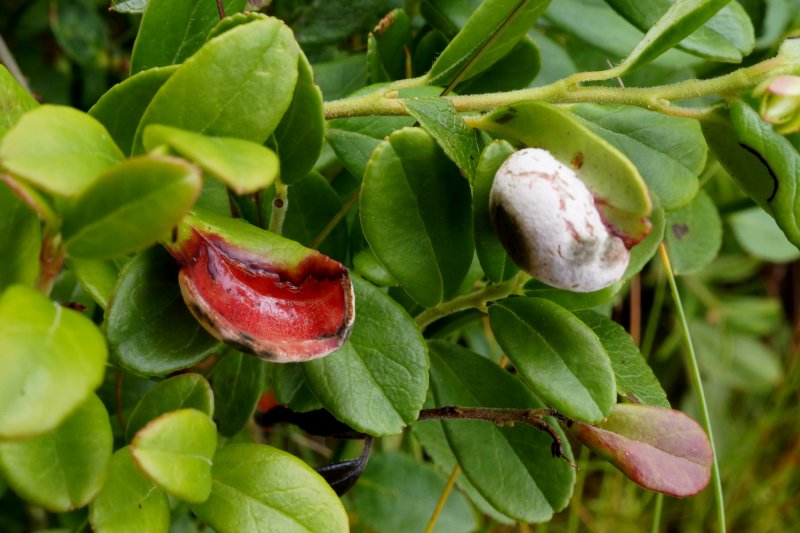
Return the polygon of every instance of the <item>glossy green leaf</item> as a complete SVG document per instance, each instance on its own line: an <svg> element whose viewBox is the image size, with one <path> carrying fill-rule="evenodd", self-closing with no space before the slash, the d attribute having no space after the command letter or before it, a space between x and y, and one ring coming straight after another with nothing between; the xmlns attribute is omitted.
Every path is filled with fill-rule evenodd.
<svg viewBox="0 0 800 533"><path fill-rule="evenodd" d="M706 487L711 477L712 450L704 431L696 422L681 412L660 407L630 404L619 404L607 419L595 426L577 422L572 427L572 431L581 442L613 464L635 482L650 490L677 497L694 495Z"/></svg>
<svg viewBox="0 0 800 533"><path fill-rule="evenodd" d="M215 366L210 376L214 392L216 407L214 415L218 430L221 435L229 437L234 435L244 428L255 411L259 399L265 388L265 380L267 363L259 358L236 351L229 351Z"/></svg>
<svg viewBox="0 0 800 533"><path fill-rule="evenodd" d="M89 506L89 520L93 530L99 533L166 533L170 526L170 508L168 499L165 493L154 485L141 474L133 461L129 446L116 451L111 459L106 483Z"/></svg>
<svg viewBox="0 0 800 533"><path fill-rule="evenodd" d="M639 66L649 63L693 33L730 2L732 0L684 0L672 4L660 18L649 29L642 40L621 64L617 67L620 74L627 72Z"/></svg>
<svg viewBox="0 0 800 533"><path fill-rule="evenodd" d="M709 195L704 191L700 191L690 204L666 215L665 239L672 267L676 274L690 274L698 272L712 261L718 254L722 241L722 225L718 211Z"/></svg>
<svg viewBox="0 0 800 533"><path fill-rule="evenodd" d="M240 139L228 137L212 137L172 127L156 125L146 127L143 137L144 148L149 151L155 150L158 146L165 145L181 156L195 163L208 173L222 181L237 194L242 195L252 193L270 186L279 174L279 163L277 155L271 150L259 144Z"/></svg>
<svg viewBox="0 0 800 533"><path fill-rule="evenodd" d="M72 108L45 104L23 115L14 127L7 132L0 145L0 163L9 171L44 191L64 196L75 196L84 190L103 172L120 162L124 156L101 123L88 115Z"/></svg>
<svg viewBox="0 0 800 533"><path fill-rule="evenodd" d="M549 300L570 311L590 309L601 305L615 297L619 292L624 284L621 280L603 289L589 292L580 293L552 287L535 279L532 279L525 283L525 295L537 298L541 298Z"/></svg>
<svg viewBox="0 0 800 533"><path fill-rule="evenodd" d="M458 33L439 56L428 73L429 84L443 86L468 79L487 69L512 50L517 43L523 38L549 4L549 0L486 0L476 9Z"/></svg>
<svg viewBox="0 0 800 533"><path fill-rule="evenodd" d="M215 2L198 2L194 0L148 0L133 49L131 57L131 75L155 67L160 67L180 63L196 52L204 43L208 34L219 21L219 13ZM222 0L226 14L231 15L242 10L247 0Z"/></svg>
<svg viewBox="0 0 800 533"><path fill-rule="evenodd" d="M497 237L491 221L489 206L489 197L496 172L507 158L516 150L506 141L495 141L486 147L482 153L478 162L473 185L472 216L476 252L482 268L489 280L496 282L508 279L518 272L518 268L507 254L503 246Z"/></svg>
<svg viewBox="0 0 800 533"><path fill-rule="evenodd" d="M93 390L102 383L108 351L103 336L91 320L77 312L57 305L35 290L19 285L13 285L5 290L0 298L0 365L4 370L0 375L0 440L32 437L54 429L81 404L85 402Z"/></svg>
<svg viewBox="0 0 800 533"><path fill-rule="evenodd" d="M365 248L357 253L353 258L353 269L358 274L375 285L380 286L398 286L397 282L386 270L369 248Z"/></svg>
<svg viewBox="0 0 800 533"><path fill-rule="evenodd" d="M433 513L447 480L446 476L430 465L416 460L409 455L396 453L375 453L370 459L366 468L348 497L351 502L351 511L358 521L377 531L424 531ZM475 516L467 501L459 491L453 491L441 511L433 531L461 532L468 533L476 530Z"/></svg>
<svg viewBox="0 0 800 533"><path fill-rule="evenodd" d="M291 184L298 182L312 170L324 143L325 123L322 105L322 94L319 88L314 82L314 74L303 52L298 54L298 77L291 103L275 130L271 142L280 158L281 182Z"/></svg>
<svg viewBox="0 0 800 533"><path fill-rule="evenodd" d="M153 68L137 73L112 87L89 109L88 113L103 124L107 129L113 139L126 155L130 155L137 128L143 114L156 93L178 67L177 65Z"/></svg>
<svg viewBox="0 0 800 533"><path fill-rule="evenodd" d="M112 431L107 411L97 396L91 394L88 399L80 406L53 431L21 442L0 443L0 470L10 486L26 500L54 512L64 512L82 507L88 503L100 489L105 479L106 471L112 452Z"/></svg>
<svg viewBox="0 0 800 533"><path fill-rule="evenodd" d="M152 420L168 412L182 409L191 408L199 411L210 417L215 413L214 397L210 384L202 375L195 373L187 373L174 376L158 383L143 396L127 419L127 424L125 429L126 439L132 441L137 432Z"/></svg>
<svg viewBox="0 0 800 533"><path fill-rule="evenodd" d="M0 183L0 250L3 250L4 259L0 263L0 292L6 287L16 283L24 285L33 286L39 274L39 254L42 243L41 223L35 213L31 210L4 184Z"/></svg>
<svg viewBox="0 0 800 533"><path fill-rule="evenodd" d="M651 223L651 231L647 236L630 250L630 254L628 266L623 276L623 280L628 280L640 272L655 255L664 237L666 218L664 211L660 206L656 205L653 209L652 213L649 219Z"/></svg>
<svg viewBox="0 0 800 533"><path fill-rule="evenodd" d="M326 138L330 145L346 169L352 174L360 179L364 176L370 157L381 142L381 140L364 134L349 131L333 127L329 127L326 131Z"/></svg>
<svg viewBox="0 0 800 533"><path fill-rule="evenodd" d="M104 328L116 362L123 367L137 373L154 375L163 374L189 367L203 359L219 347L219 342L206 332L194 318L184 304L178 283L178 266L168 254L159 248L153 248L134 257L121 271L119 280L106 311Z"/></svg>
<svg viewBox="0 0 800 533"><path fill-rule="evenodd" d="M342 98L365 85L366 81L366 70L364 54L353 54L329 61L317 63L313 65L315 80L319 86L326 101Z"/></svg>
<svg viewBox="0 0 800 533"><path fill-rule="evenodd" d="M190 408L169 412L151 421L137 433L130 446L132 457L141 471L158 486L173 495L187 502L203 503L210 496L212 481L211 477L212 461L217 445L217 434L215 425L208 415L202 412Z"/></svg>
<svg viewBox="0 0 800 533"><path fill-rule="evenodd" d="M711 60L734 63L738 63L752 51L755 43L753 26L747 13L737 1L729 3L706 22L677 45L683 49ZM646 31L657 22L662 15L670 8L673 2L669 0L609 0L608 4L642 31Z"/></svg>
<svg viewBox="0 0 800 533"><path fill-rule="evenodd" d="M272 388L277 402L290 408L296 412L306 412L323 408L321 403L310 389L301 364L296 363L273 365L272 372Z"/></svg>
<svg viewBox="0 0 800 533"><path fill-rule="evenodd" d="M0 65L0 108L3 112L0 116L0 141L4 137L7 131L12 128L24 113L35 108L39 105L34 98L23 88L3 65Z"/></svg>
<svg viewBox="0 0 800 533"><path fill-rule="evenodd" d="M571 111L587 121L586 125L595 133L626 155L637 168L650 191L665 210L672 210L687 204L695 195L699 187L698 177L705 167L707 148L698 121L674 117L634 107L622 106L603 106L592 104L576 105Z"/></svg>
<svg viewBox="0 0 800 533"><path fill-rule="evenodd" d="M617 394L626 398L629 402L641 403L669 408L670 404L665 393L656 377L630 336L623 327L609 318L593 311L578 311L575 315L593 330L600 340L609 356L615 377Z"/></svg>
<svg viewBox="0 0 800 533"><path fill-rule="evenodd" d="M454 91L459 94L479 94L483 93L508 91L525 88L534 80L542 65L540 50L535 42L527 35L519 41L506 55L480 74L458 85Z"/></svg>
<svg viewBox="0 0 800 533"><path fill-rule="evenodd" d="M415 421L424 402L428 383L428 366L427 349L416 325L400 306L379 289L353 276L352 280L356 296L356 319L350 339L341 349L326 357L302 364L305 376L311 389L325 407L337 418L357 430L374 435L399 434L407 424Z"/></svg>
<svg viewBox="0 0 800 533"><path fill-rule="evenodd" d="M143 13L148 3L148 0L111 0L110 10L120 13L141 14Z"/></svg>
<svg viewBox="0 0 800 533"><path fill-rule="evenodd" d="M729 217L728 221L739 244L751 255L761 260L778 263L790 262L800 258L800 250L788 240L774 219L760 207L754 207L740 211Z"/></svg>
<svg viewBox="0 0 800 533"><path fill-rule="evenodd" d="M63 230L64 244L71 255L94 259L109 259L135 252L153 244L160 238L165 236L185 214L194 203L200 191L201 178L196 168L180 159L158 156L149 156L130 159L110 169L97 179L74 203L64 217Z"/></svg>
<svg viewBox="0 0 800 533"><path fill-rule="evenodd" d="M347 516L341 502L334 492L320 476L299 459L287 453L268 446L256 444L231 444L219 450L214 459L212 493L206 503L191 505L192 511L202 520L217 531L257 531L289 533L315 531L330 533L348 532L349 528Z"/></svg>
<svg viewBox="0 0 800 533"><path fill-rule="evenodd" d="M411 46L411 22L406 12L399 8L391 11L380 21L369 36L367 58L369 82L373 83L403 79L406 75L406 57L407 51Z"/></svg>
<svg viewBox="0 0 800 533"><path fill-rule="evenodd" d="M613 370L607 352L594 332L570 312L550 301L534 298L513 298L499 302L489 308L489 317L493 333L522 378L544 401L568 417L589 422L599 421L609 414L616 401L616 390Z"/></svg>
<svg viewBox="0 0 800 533"><path fill-rule="evenodd" d="M143 128L150 124L162 124L209 135L236 137L262 144L276 128L291 102L297 78L298 47L288 27L275 19L265 17L260 20L237 26L208 42L180 66L158 91L147 108L139 125L134 142L133 154L141 152ZM281 72L282 76L273 76L273 72Z"/></svg>
<svg viewBox="0 0 800 533"><path fill-rule="evenodd" d="M405 128L394 133L376 149L366 169L360 198L362 230L371 248L380 261L411 297L424 306L433 306L452 295L461 283L469 268L473 255L469 205L469 186L430 136L419 128Z"/></svg>
<svg viewBox="0 0 800 533"><path fill-rule="evenodd" d="M650 228L645 219L650 214L652 206L644 181L631 161L605 140L590 131L579 119L549 104L531 101L499 109L480 118L475 126L491 133L528 146L547 150L560 162L572 168L599 201L598 207L606 221L612 224L624 235L635 242L647 234Z"/></svg>
<svg viewBox="0 0 800 533"><path fill-rule="evenodd" d="M448 157L454 162L471 182L474 177L480 152L475 131L468 127L451 102L443 98L428 97L406 99L403 103L405 108L436 141Z"/></svg>
<svg viewBox="0 0 800 533"><path fill-rule="evenodd" d="M499 427L485 421L445 420L442 423L450 446L464 474L485 498L501 512L515 519L527 522L545 522L568 504L576 474L566 462L551 455L552 438L546 433L523 424ZM511 408L536 408L542 405L521 382L492 362L461 347L435 340L431 345L431 382L437 406L449 406ZM551 421L551 426L565 443L565 438L559 427ZM571 456L568 445L564 451Z"/></svg>
<svg viewBox="0 0 800 533"><path fill-rule="evenodd" d="M109 260L103 261L90 259L68 258L67 265L80 282L83 288L101 308L106 309L110 298L116 284L120 269L115 262Z"/></svg>

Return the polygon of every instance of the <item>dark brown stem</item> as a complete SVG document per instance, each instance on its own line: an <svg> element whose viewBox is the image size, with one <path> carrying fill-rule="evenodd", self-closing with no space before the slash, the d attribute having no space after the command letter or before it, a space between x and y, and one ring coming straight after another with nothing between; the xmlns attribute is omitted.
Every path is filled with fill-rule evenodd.
<svg viewBox="0 0 800 533"><path fill-rule="evenodd" d="M226 17L225 9L223 4L223 0L216 0L217 8L220 20Z"/></svg>

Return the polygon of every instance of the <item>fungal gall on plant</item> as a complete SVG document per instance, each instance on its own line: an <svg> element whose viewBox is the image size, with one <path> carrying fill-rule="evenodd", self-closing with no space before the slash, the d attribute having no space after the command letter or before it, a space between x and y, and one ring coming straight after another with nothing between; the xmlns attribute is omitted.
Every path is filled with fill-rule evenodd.
<svg viewBox="0 0 800 533"><path fill-rule="evenodd" d="M273 362L301 362L325 356L341 347L350 334L355 316L353 291L347 269L337 261L288 239L238 220L193 212L188 215L178 228L177 238L165 245L181 266L179 282L184 300L195 317L215 337L240 349Z"/></svg>
<svg viewBox="0 0 800 533"><path fill-rule="evenodd" d="M496 173L490 195L490 210L492 221L499 238L511 258L523 269L543 282L555 287L577 292L590 292L610 286L622 277L628 264L629 254L624 240L608 227L596 207L596 199L572 169L556 160L547 150L526 148L511 155Z"/></svg>

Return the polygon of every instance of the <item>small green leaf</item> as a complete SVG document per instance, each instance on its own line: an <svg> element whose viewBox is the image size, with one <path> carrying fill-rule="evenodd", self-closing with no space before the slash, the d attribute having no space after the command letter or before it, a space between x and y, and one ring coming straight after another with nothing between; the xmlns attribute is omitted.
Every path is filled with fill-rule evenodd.
<svg viewBox="0 0 800 533"><path fill-rule="evenodd" d="M88 115L70 107L43 105L23 115L14 127L7 132L0 145L0 163L10 172L47 192L64 196L74 196L82 192L102 173L123 160L124 156L102 124Z"/></svg>
<svg viewBox="0 0 800 533"><path fill-rule="evenodd" d="M35 290L19 285L13 285L5 290L0 298L0 365L4 370L0 375L0 440L32 437L53 430L81 404L102 383L107 356L105 340L91 320L77 312L57 305Z"/></svg>
<svg viewBox="0 0 800 533"><path fill-rule="evenodd" d="M98 12L96 3L90 0L56 0L51 3L51 10L49 14L50 25L53 35L60 47L71 59L84 66L95 67L105 59L104 55L109 47L109 29L104 20Z"/></svg>
<svg viewBox="0 0 800 533"><path fill-rule="evenodd" d="M80 282L83 288L101 308L106 309L110 298L116 284L120 269L115 262L109 260L104 261L89 259L81 259L72 257L67 259L67 265Z"/></svg>
<svg viewBox="0 0 800 533"><path fill-rule="evenodd" d="M0 470L11 487L26 500L54 512L65 512L82 507L90 501L103 485L112 451L112 432L108 414L103 404L96 395L91 396L53 431L21 442L0 443Z"/></svg>
<svg viewBox="0 0 800 533"><path fill-rule="evenodd" d="M208 382L202 375L194 373L187 373L174 376L158 383L143 396L127 419L127 424L125 429L126 439L130 442L139 430L152 420L168 412L188 408L197 410L211 417L214 413L214 397L211 387Z"/></svg>
<svg viewBox="0 0 800 533"><path fill-rule="evenodd" d="M402 79L406 77L406 54L411 45L412 36L411 31L411 22L405 11L399 8L391 11L380 21L369 37L367 57L369 83L375 83Z"/></svg>
<svg viewBox="0 0 800 533"><path fill-rule="evenodd" d="M108 259L132 253L151 245L166 235L185 214L194 203L200 191L201 179L197 168L179 159L160 156L132 158L110 169L101 176L82 194L65 214L62 232L67 250L74 256L95 259Z"/></svg>
<svg viewBox="0 0 800 533"><path fill-rule="evenodd" d="M326 139L346 169L352 174L360 179L364 176L370 157L381 142L381 140L365 134L340 129L333 127L329 127L326 131Z"/></svg>
<svg viewBox="0 0 800 533"><path fill-rule="evenodd" d="M170 526L170 508L168 499L165 493L155 486L140 473L133 461L129 446L116 451L111 459L106 483L89 506L89 520L93 530L99 533L154 533L167 532Z"/></svg>
<svg viewBox="0 0 800 533"><path fill-rule="evenodd" d="M469 180L473 180L480 152L475 131L468 127L451 102L443 98L435 97L411 98L403 101L404 107L437 142L445 153L461 170Z"/></svg>
<svg viewBox="0 0 800 533"><path fill-rule="evenodd" d="M276 19L265 17L260 20L237 26L208 42L180 66L158 91L147 108L139 125L134 142L133 153L141 153L143 128L150 124L162 124L214 136L228 136L263 143L278 125L291 102L297 78L298 47L289 28ZM280 71L280 76L271 75Z"/></svg>
<svg viewBox="0 0 800 533"><path fill-rule="evenodd" d="M596 425L592 425L576 422L572 427L573 434L584 444L609 461L635 482L650 490L677 497L684 497L696 494L706 487L710 479L713 456L707 436L701 427L693 420L681 412L660 407L630 404L619 404L607 419Z"/></svg>
<svg viewBox="0 0 800 533"><path fill-rule="evenodd" d="M23 88L3 65L0 65L0 108L3 112L0 116L0 141L5 136L6 132L13 127L22 115L38 106L36 100Z"/></svg>
<svg viewBox="0 0 800 533"><path fill-rule="evenodd" d="M357 314L350 340L340 349L329 356L302 364L305 377L312 391L332 414L356 430L375 435L399 434L405 426L415 420L424 402L428 383L428 366L427 349L416 325L401 307L383 292L367 282L353 276L352 281L355 290Z"/></svg>
<svg viewBox="0 0 800 533"><path fill-rule="evenodd" d="M665 393L656 377L630 336L623 327L607 317L593 311L580 311L574 314L593 330L600 340L609 356L615 377L617 393L632 402L659 406L669 408L670 404Z"/></svg>
<svg viewBox="0 0 800 533"><path fill-rule="evenodd" d="M148 0L133 49L131 57L131 75L148 69L181 63L201 47L209 33L220 20L216 2L198 2L194 0ZM231 15L241 11L245 6L247 0L223 0L222 4L226 14Z"/></svg>
<svg viewBox="0 0 800 533"><path fill-rule="evenodd" d="M520 40L512 50L490 67L478 75L458 85L454 91L458 94L477 94L493 92L500 92L526 88L536 77L542 66L540 50L536 43L529 35ZM534 27L531 32L537 32Z"/></svg>
<svg viewBox="0 0 800 533"><path fill-rule="evenodd" d="M219 347L219 342L206 332L194 318L184 304L178 283L178 266L168 254L159 248L153 248L134 257L123 269L106 311L104 328L116 362L125 368L141 374L159 375L189 367L203 359Z"/></svg>
<svg viewBox="0 0 800 533"><path fill-rule="evenodd" d="M459 175L457 169L446 157L432 137L419 128L405 128L393 133L375 149L366 170L360 199L362 227L366 238L378 259L409 294L413 298L422 305L433 306L451 296L460 285L469 268L473 255L469 205L469 185Z"/></svg>
<svg viewBox="0 0 800 533"><path fill-rule="evenodd" d="M0 263L0 293L6 287L16 283L29 286L33 286L39 274L39 253L42 245L41 224L36 214L32 211L4 184L0 183L0 250L3 250L4 259Z"/></svg>
<svg viewBox="0 0 800 533"><path fill-rule="evenodd" d="M490 307L489 314L492 331L521 376L542 399L568 417L589 422L599 421L609 414L616 401L616 390L613 370L608 355L600 341L592 330L571 313L551 301L535 298L513 298L504 300Z"/></svg>
<svg viewBox="0 0 800 533"><path fill-rule="evenodd" d="M259 399L265 388L265 379L267 363L261 359L235 351L229 351L215 366L210 377L213 386L216 409L214 416L220 435L231 437L244 428L255 411Z"/></svg>
<svg viewBox="0 0 800 533"><path fill-rule="evenodd" d="M156 93L177 69L177 65L153 68L137 73L112 87L89 109L88 113L104 125L116 143L126 155L130 156L136 131L143 114Z"/></svg>
<svg viewBox="0 0 800 533"><path fill-rule="evenodd" d="M547 433L523 424L499 427L484 421L458 420L443 420L442 424L450 446L464 474L489 503L507 516L526 522L545 522L568 504L576 474L566 462L551 455L552 439ZM437 406L450 406L508 408L541 408L541 403L519 380L487 359L458 346L435 340L431 345L431 382ZM565 444L566 440L558 426L550 420L551 427ZM571 457L569 446L563 451Z"/></svg>
<svg viewBox="0 0 800 533"><path fill-rule="evenodd" d="M148 0L111 0L110 10L120 13L139 14L143 13L148 3Z"/></svg>
<svg viewBox="0 0 800 533"><path fill-rule="evenodd" d="M306 464L292 455L268 446L256 444L231 444L220 449L214 458L212 494L204 504L191 505L192 511L203 521L218 531L274 531L284 533L302 533L313 531L332 533L347 532L349 528L347 516L340 500L324 480Z"/></svg>
<svg viewBox="0 0 800 533"><path fill-rule="evenodd" d="M774 219L760 207L754 207L737 212L728 218L729 222L738 242L750 255L765 261L777 263L786 263L800 259L800 250L788 240Z"/></svg>
<svg viewBox="0 0 800 533"><path fill-rule="evenodd" d="M665 239L672 267L676 274L690 274L698 272L712 261L718 254L722 241L722 225L718 211L709 195L701 190L692 202L678 210L667 213L665 232Z"/></svg>
<svg viewBox="0 0 800 533"><path fill-rule="evenodd" d="M618 293L624 284L621 280L603 289L589 292L580 293L552 287L533 278L524 284L525 295L537 298L543 298L549 300L570 311L589 309L599 306L610 300Z"/></svg>
<svg viewBox="0 0 800 533"><path fill-rule="evenodd" d="M211 471L213 458L217 445L216 427L207 414L190 408L169 412L151 421L137 433L130 446L132 456L138 467L158 486L176 497L191 503L202 503L209 497L212 487Z"/></svg>
<svg viewBox="0 0 800 533"><path fill-rule="evenodd" d="M212 137L172 127L157 125L151 125L144 130L143 141L145 149L151 151L162 145L166 145L179 155L195 163L207 172L222 181L237 194L242 195L252 193L270 186L279 173L279 163L277 155L271 150L262 145L241 139L226 137Z"/></svg>
<svg viewBox="0 0 800 533"><path fill-rule="evenodd" d="M272 366L272 389L278 403L287 406L295 412L307 412L324 408L311 390L305 377L301 363L286 363Z"/></svg>

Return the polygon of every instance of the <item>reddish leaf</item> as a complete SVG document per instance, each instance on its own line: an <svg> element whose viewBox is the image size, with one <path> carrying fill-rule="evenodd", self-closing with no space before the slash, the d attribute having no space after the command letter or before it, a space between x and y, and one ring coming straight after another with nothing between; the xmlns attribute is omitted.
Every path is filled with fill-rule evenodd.
<svg viewBox="0 0 800 533"><path fill-rule="evenodd" d="M709 482L713 458L710 444L704 431L695 421L681 412L660 407L630 404L618 404L608 418L596 425L575 422L572 428L574 434L581 442L613 464L632 480L647 489L677 497L691 496L703 490Z"/></svg>

